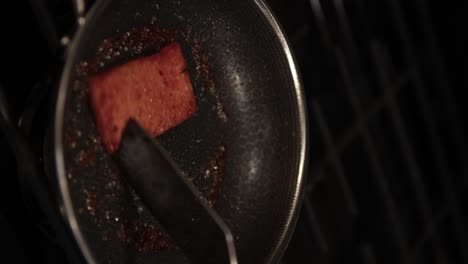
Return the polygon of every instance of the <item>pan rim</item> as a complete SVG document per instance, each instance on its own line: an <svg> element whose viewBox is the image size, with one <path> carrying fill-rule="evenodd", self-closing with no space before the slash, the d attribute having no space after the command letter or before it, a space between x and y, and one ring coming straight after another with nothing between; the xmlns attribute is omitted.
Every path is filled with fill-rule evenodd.
<svg viewBox="0 0 468 264"><path fill-rule="evenodd" d="M285 222L280 231L278 239L274 245L268 258L266 263L271 263L276 259L282 256L290 240L296 225L302 204L307 167L308 145L308 126L307 109L304 92L298 68L291 47L281 26L270 8L264 0L253 0L267 19L274 31L280 42L287 59L290 71L294 84L296 98L299 118L299 139L300 145L298 171L295 186Z"/></svg>
<svg viewBox="0 0 468 264"><path fill-rule="evenodd" d="M111 0L100 0L92 6L86 15L82 24L78 28L65 52L65 63L62 72L57 98L57 103L55 112L54 129L54 148L55 162L58 181L58 185L60 190L59 200L62 216L68 224L72 233L81 252L87 263L95 264L97 262L86 240L83 235L73 208L65 170L65 164L63 146L63 122L68 83L70 79L73 66L69 57L77 51L78 47L77 40L81 39L89 26L88 20L94 17L107 7Z"/></svg>
<svg viewBox="0 0 468 264"><path fill-rule="evenodd" d="M305 97L299 72L290 46L282 28L273 13L264 0L253 0L253 1L270 24L274 32L280 43L287 60L291 76L294 84L295 96L298 114L298 134L299 150L296 181L293 187L294 189L291 195L287 216L283 224L278 237L277 242L273 245L267 258L267 264L283 255L294 230L302 203L302 198L304 191L304 184L307 168L308 144L308 123ZM112 0L100 0L92 6L85 19L85 23L80 26L66 50L65 56L66 60L63 68L57 96L57 104L55 109L54 122L54 148L55 164L59 188L60 192L59 197L59 205L62 216L68 224L77 244L87 263L97 263L97 262L78 224L77 218L74 211L69 190L68 182L65 171L65 165L63 145L63 121L68 84L70 80L73 66L69 57L77 51L78 47L78 40L82 38L90 24L86 22L92 19L108 6Z"/></svg>

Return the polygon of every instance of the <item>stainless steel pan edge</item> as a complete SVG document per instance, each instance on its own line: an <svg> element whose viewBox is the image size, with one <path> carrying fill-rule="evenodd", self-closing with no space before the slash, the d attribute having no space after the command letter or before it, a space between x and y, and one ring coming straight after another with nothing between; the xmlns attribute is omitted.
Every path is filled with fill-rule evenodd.
<svg viewBox="0 0 468 264"><path fill-rule="evenodd" d="M296 98L298 106L299 125L297 139L300 143L299 160L298 169L297 182L294 186L292 203L276 244L268 257L268 263L272 263L279 260L285 250L290 239L299 214L302 203L303 191L304 184L307 168L308 144L308 127L305 97L302 87L299 73L289 44L281 27L269 8L263 0L253 0L268 20L280 41L287 58L291 73L294 83ZM63 120L67 91L68 82L71 77L70 74L74 66L68 59L64 65L62 77L59 86L57 101L54 119L54 150L56 171L60 192L59 200L61 213L68 224L85 259L89 263L97 263L79 227L72 203L69 193L69 188L66 176L63 145ZM80 39L87 30L88 25L86 21L100 14L112 0L101 0L94 4L84 19L80 19L80 25L67 47L66 51L65 58L77 51L77 46L76 39Z"/></svg>
<svg viewBox="0 0 468 264"><path fill-rule="evenodd" d="M308 130L309 126L308 122L307 107L303 88L298 67L297 66L292 50L283 30L272 11L263 0L254 0L257 5L268 20L279 38L284 51L287 57L296 92L296 96L299 112L299 126L300 124L298 139L300 142L300 154L298 168L297 184L295 186L294 195L288 216L280 233L280 236L268 259L268 263L278 262L280 257L282 256L290 240L296 224L300 211L304 194L304 189L308 164L309 139Z"/></svg>
<svg viewBox="0 0 468 264"><path fill-rule="evenodd" d="M87 263L94 264L97 262L90 249L80 229L73 207L66 175L63 144L63 121L65 106L67 91L68 80L71 78L70 74L74 66L71 61L66 59L76 51L78 45L75 40L80 38L86 32L88 25L86 21L95 16L99 15L102 11L109 4L111 0L101 0L94 4L87 14L86 17L81 19L80 25L70 42L65 52L65 62L62 77L59 84L59 88L57 96L57 101L54 119L54 126L53 130L54 138L54 148L55 162L58 184L60 191L60 210L66 222L69 224L71 231L75 238L78 246L82 253Z"/></svg>

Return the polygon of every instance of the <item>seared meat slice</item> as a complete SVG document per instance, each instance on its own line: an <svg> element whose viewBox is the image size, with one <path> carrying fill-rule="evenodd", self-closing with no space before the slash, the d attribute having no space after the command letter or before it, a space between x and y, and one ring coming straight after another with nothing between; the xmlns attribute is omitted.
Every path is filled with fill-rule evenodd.
<svg viewBox="0 0 468 264"><path fill-rule="evenodd" d="M173 42L156 53L149 56L135 59L128 62L92 76L88 80L91 103L97 127L104 145L109 152L114 152L120 143L122 133L127 121L131 118L135 119L150 135L157 136L174 127L192 116L196 110L196 102L189 75L186 70L186 63L179 43Z"/></svg>

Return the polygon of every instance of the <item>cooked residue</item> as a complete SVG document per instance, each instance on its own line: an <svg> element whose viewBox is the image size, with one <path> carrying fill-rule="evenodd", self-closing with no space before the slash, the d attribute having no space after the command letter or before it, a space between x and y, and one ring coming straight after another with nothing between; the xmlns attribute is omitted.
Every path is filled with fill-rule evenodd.
<svg viewBox="0 0 468 264"><path fill-rule="evenodd" d="M74 149L76 147L76 143L78 138L80 135L76 129L72 128L68 130L65 136L65 142L66 146L70 149Z"/></svg>
<svg viewBox="0 0 468 264"><path fill-rule="evenodd" d="M79 75L86 76L100 71L113 64L152 52L156 51L162 47L176 40L179 35L179 31L174 29L168 29L162 28L153 22L148 25L140 28L135 28L125 33L108 38L102 41L95 55L91 60L80 62L78 70Z"/></svg>
<svg viewBox="0 0 468 264"><path fill-rule="evenodd" d="M202 87L202 94L207 92L206 90L214 97L215 101L215 105L216 113L219 119L225 123L227 122L228 118L227 113L224 107L219 91L216 77L215 72L212 67L208 60L208 56L203 49L201 43L198 39L194 39L191 44L193 57L196 64L197 74L199 75L196 77L201 79L204 85Z"/></svg>
<svg viewBox="0 0 468 264"><path fill-rule="evenodd" d="M210 206L214 207L219 197L222 184L224 179L225 165L225 155L226 149L224 145L221 145L218 149L214 156L209 162L204 176L212 180L211 186L206 195L206 199L207 199Z"/></svg>
<svg viewBox="0 0 468 264"><path fill-rule="evenodd" d="M86 197L86 208L88 212L91 216L96 216L99 209L99 206L97 198L96 193L89 191L85 191Z"/></svg>
<svg viewBox="0 0 468 264"><path fill-rule="evenodd" d="M94 121L89 105L88 89L85 81L85 77L135 57L147 55L157 51L166 45L174 41L178 41L183 45L189 46L194 64L191 80L201 88L199 98L212 98L203 102L210 102L220 121L226 123L228 119L218 88L215 71L209 63L209 56L203 49L203 43L191 34L178 30L162 28L153 21L149 25L103 40L94 57L79 64L77 68L80 79L75 82L67 101L65 112L65 125L67 129L64 136L64 145L66 150L67 176L73 186L73 190L78 190L83 200L78 211L83 217L86 211L90 220L98 226L102 240L112 242L119 241L129 247L141 252L155 252L163 250L171 250L176 247L169 235L160 228L158 223L142 205L141 201L133 199L129 193L129 189L125 182L121 180L119 168L112 158L104 151ZM191 175L196 185L204 188L200 190L209 202L210 206L214 207L219 198L222 185L224 178L226 146L220 146L208 160L205 167L197 168L195 175ZM197 185L197 179L201 179L201 185Z"/></svg>
<svg viewBox="0 0 468 264"><path fill-rule="evenodd" d="M133 245L137 251L142 252L151 252L165 250L171 250L175 248L175 244L174 243L167 234L157 229L154 225L146 223L142 223L137 221L130 221L120 225L118 235L119 240L123 242L127 245Z"/></svg>
<svg viewBox="0 0 468 264"><path fill-rule="evenodd" d="M90 148L88 148L78 152L76 159L76 161L75 161L78 166L83 167L91 166L94 164L96 157L94 149Z"/></svg>

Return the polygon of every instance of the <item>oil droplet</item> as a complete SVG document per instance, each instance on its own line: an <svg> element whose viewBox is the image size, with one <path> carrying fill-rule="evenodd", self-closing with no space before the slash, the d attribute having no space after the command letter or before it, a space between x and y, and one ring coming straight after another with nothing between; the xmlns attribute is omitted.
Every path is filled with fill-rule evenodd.
<svg viewBox="0 0 468 264"><path fill-rule="evenodd" d="M209 169L207 169L204 174L204 178L206 179L210 177L211 173Z"/></svg>

